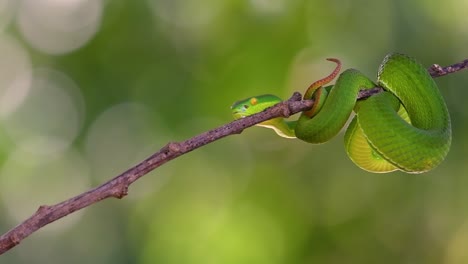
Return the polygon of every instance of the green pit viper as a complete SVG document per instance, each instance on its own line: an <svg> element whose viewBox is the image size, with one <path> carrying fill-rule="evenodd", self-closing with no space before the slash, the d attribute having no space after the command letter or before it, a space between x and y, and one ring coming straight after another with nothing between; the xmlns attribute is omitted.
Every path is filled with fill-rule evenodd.
<svg viewBox="0 0 468 264"><path fill-rule="evenodd" d="M303 99L313 99L314 103L312 109L302 112L297 121L288 121L282 118L276 118L263 122L257 125L273 129L279 136L287 138L297 138L306 142L317 144L324 143L338 134L354 110L355 114L345 133L345 149L351 160L359 167L370 172L383 173L399 170L409 173L420 173L428 171L436 167L445 159L451 144L451 122L446 104L436 84L425 68L414 59L406 55L394 53L385 57L378 71L377 84L355 69L348 69L340 74L334 85L323 87L338 75L341 67L341 62L336 59L326 59L337 64L335 70L328 76L311 84L305 93ZM239 119L262 111L282 101L279 97L269 94L265 94L238 101L231 107L234 118ZM359 90L374 88L381 87L385 90L364 100L356 101Z"/></svg>

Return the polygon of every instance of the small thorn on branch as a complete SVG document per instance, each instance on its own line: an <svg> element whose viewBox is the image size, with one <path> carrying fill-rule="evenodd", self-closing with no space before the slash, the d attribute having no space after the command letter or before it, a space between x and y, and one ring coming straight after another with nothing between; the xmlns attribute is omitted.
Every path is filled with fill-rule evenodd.
<svg viewBox="0 0 468 264"><path fill-rule="evenodd" d="M294 92L290 98L289 97L288 101L300 101L302 99L302 95L298 92Z"/></svg>
<svg viewBox="0 0 468 264"><path fill-rule="evenodd" d="M49 209L50 207L46 205L42 205L37 209L37 213L43 213Z"/></svg>

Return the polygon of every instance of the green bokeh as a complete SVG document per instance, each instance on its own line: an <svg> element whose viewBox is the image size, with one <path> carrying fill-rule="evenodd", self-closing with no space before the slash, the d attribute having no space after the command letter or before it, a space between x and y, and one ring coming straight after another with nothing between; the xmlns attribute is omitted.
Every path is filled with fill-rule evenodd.
<svg viewBox="0 0 468 264"><path fill-rule="evenodd" d="M242 263L466 263L468 238L468 135L468 116L466 106L468 75L466 71L437 79L452 116L453 146L445 162L433 171L420 175L397 173L374 175L358 169L346 156L341 135L326 144L312 145L277 137L271 130L251 128L238 135L224 139L175 160L140 180L132 186L126 199L105 201L84 210L72 227L57 231L46 227L0 258L5 263ZM157 150L169 141L179 141L232 120L229 107L235 101L255 94L270 93L286 98L294 91L304 91L308 84L321 77L333 67L323 58L340 57L345 68L354 67L373 77L385 53L396 51L409 54L428 66L434 63L446 65L468 57L468 18L464 12L468 6L458 1L384 1L226 0L134 1L114 0L105 2L100 29L84 47L64 55L46 55L27 43L14 21L1 33L13 36L28 50L33 66L51 68L63 73L73 80L81 91L86 107L83 127L72 147L89 162L90 186L95 186ZM101 115L116 105L130 102L143 105L147 114L142 121L149 124L129 127L125 134L110 136L120 147L120 142L137 142L130 138L149 138L144 147L120 149L119 162L113 166L112 160L99 169L89 142L90 129ZM3 232L17 224L8 215L5 202L0 196L0 227ZM2 162L7 160L15 148L5 135L0 140ZM56 191L52 185L35 192L52 193ZM33 206L48 202L32 196ZM101 134L111 133L112 127L101 127ZM65 166L62 177L69 177Z"/></svg>

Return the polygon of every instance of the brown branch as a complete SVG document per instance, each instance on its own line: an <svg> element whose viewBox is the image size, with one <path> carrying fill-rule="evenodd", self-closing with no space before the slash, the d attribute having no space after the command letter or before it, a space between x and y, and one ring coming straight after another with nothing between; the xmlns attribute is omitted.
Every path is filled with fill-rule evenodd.
<svg viewBox="0 0 468 264"><path fill-rule="evenodd" d="M463 70L464 69L468 68L468 59L466 59L462 61L461 62L450 65L446 67L441 67L441 66L437 64L433 64L428 70L428 71L433 78L444 76L448 74Z"/></svg>
<svg viewBox="0 0 468 264"><path fill-rule="evenodd" d="M127 195L129 186L138 179L156 168L177 157L215 141L230 135L239 134L245 129L266 120L278 117L288 117L299 112L310 109L313 104L313 100L301 100L301 95L295 91L291 98L272 107L262 112L227 124L203 133L184 141L169 143L157 152L135 166L112 179L95 188L57 204L40 206L34 214L23 222L6 233L0 236L0 254L4 253L17 245L24 239L42 227L78 210L82 209L100 201L111 197L122 198ZM428 70L432 77L438 77L461 70L468 67L468 60L446 67L441 67L435 64ZM382 88L377 87L373 89L361 91L358 96L358 99L363 99L373 95L382 91Z"/></svg>
<svg viewBox="0 0 468 264"><path fill-rule="evenodd" d="M309 109L312 105L314 101L308 100L301 101L301 95L295 92L290 99L274 106L263 112L227 124L203 133L184 141L169 143L160 150L135 166L112 179L93 189L62 202L51 206L46 205L40 206L38 210L29 218L0 237L0 255L18 244L25 238L40 228L65 216L109 197L122 198L127 194L129 186L141 177L158 167L175 158L212 142L220 139L229 135L239 134L246 128L266 120L277 117L288 117L293 114Z"/></svg>

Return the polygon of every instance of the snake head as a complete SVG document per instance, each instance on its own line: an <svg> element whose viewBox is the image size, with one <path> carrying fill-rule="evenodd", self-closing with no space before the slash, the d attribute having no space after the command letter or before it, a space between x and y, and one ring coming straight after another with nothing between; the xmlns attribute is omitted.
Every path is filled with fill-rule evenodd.
<svg viewBox="0 0 468 264"><path fill-rule="evenodd" d="M282 101L279 97L269 94L257 96L247 98L236 102L231 106L231 111L234 119L238 119L258 113Z"/></svg>

